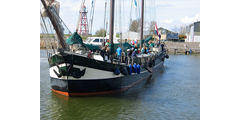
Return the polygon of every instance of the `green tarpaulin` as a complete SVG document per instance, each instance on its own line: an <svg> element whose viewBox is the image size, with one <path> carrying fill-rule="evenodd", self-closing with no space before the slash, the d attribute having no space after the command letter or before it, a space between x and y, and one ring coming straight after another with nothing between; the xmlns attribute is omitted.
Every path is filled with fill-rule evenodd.
<svg viewBox="0 0 240 120"><path fill-rule="evenodd" d="M75 32L66 40L66 42L68 45L79 44L83 44L83 42L81 36L77 34L79 33Z"/></svg>
<svg viewBox="0 0 240 120"><path fill-rule="evenodd" d="M99 46L94 45L90 44L87 44L83 43L81 36L77 34L79 33L75 32L66 40L66 43L69 45L77 44L80 44L86 48L92 50L100 50ZM124 49L126 52L126 50L131 48L133 47L135 47L130 44L126 42L124 43L122 43L123 48L121 49ZM149 46L148 43L151 39L152 41L152 36L151 36L141 41L146 45ZM114 49L114 51L115 53L118 46L119 45L121 44L119 42L118 44L114 44L113 47ZM138 43L138 47L140 46Z"/></svg>
<svg viewBox="0 0 240 120"><path fill-rule="evenodd" d="M70 45L77 44L81 44L82 46L91 50L99 50L99 46L96 46L83 43L81 36L76 32L74 32L66 41L67 44Z"/></svg>
<svg viewBox="0 0 240 120"><path fill-rule="evenodd" d="M154 38L151 37L153 36L150 36L145 39L141 41L144 43L147 43Z"/></svg>

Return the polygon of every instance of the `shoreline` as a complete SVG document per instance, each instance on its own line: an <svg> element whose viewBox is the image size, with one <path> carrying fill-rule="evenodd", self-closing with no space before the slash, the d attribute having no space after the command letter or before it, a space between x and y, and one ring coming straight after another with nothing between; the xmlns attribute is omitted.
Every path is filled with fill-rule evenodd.
<svg viewBox="0 0 240 120"><path fill-rule="evenodd" d="M167 50L170 55L175 54L175 55L178 54L185 54L185 51L187 50L188 52L191 48L192 52L191 54L200 54L200 42L178 42L166 41L165 44L167 48ZM47 48L46 49L46 44L43 39L40 39L40 50L46 50ZM55 42L51 42L51 43L55 49L57 47L57 43ZM189 48L187 49L185 49L185 48L186 45Z"/></svg>

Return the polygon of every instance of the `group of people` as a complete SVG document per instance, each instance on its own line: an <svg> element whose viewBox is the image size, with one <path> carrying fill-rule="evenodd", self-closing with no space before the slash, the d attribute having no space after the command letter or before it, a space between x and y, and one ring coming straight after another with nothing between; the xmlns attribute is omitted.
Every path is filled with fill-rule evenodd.
<svg viewBox="0 0 240 120"><path fill-rule="evenodd" d="M126 63L127 65L137 63L135 62L136 60L137 54L148 54L153 50L151 49L155 46L159 46L158 44L154 43L151 41L148 42L148 46L147 44L143 44L143 47L138 47L137 41L131 41L130 43L132 47L126 50L126 52L125 53L119 44L116 50L116 54L114 55L117 60L119 64L122 63ZM111 59L109 58L113 56L110 55L112 45L111 44L109 41L108 39L104 46L103 45L100 51L101 56L103 57L104 61L109 60ZM163 47L162 44L161 47ZM106 59L104 58L107 57Z"/></svg>
<svg viewBox="0 0 240 120"><path fill-rule="evenodd" d="M135 62L137 55L138 54L150 54L150 51L151 53L153 46L154 48L154 43L151 41L148 42L149 45L148 46L145 44L142 45L144 46L139 48L136 41L135 42L131 42L132 48L128 49L127 49L126 53L122 51L122 47L121 49L120 44L118 47L116 51L118 61L120 62L118 63L124 62L129 65L130 64L132 64L132 66Z"/></svg>

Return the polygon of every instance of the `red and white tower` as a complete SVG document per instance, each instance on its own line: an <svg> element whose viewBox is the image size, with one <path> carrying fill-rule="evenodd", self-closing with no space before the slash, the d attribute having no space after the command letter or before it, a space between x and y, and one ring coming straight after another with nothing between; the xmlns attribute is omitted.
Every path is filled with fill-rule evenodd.
<svg viewBox="0 0 240 120"><path fill-rule="evenodd" d="M82 8L80 11L80 19L78 25L78 30L77 31L79 35L88 35L89 33L88 22L87 17L87 13L88 13L86 9L86 7L84 4Z"/></svg>

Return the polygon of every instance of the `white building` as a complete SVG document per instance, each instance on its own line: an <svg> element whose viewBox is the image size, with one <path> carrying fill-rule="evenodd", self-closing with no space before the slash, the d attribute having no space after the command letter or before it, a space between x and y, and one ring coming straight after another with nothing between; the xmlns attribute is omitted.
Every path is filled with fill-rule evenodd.
<svg viewBox="0 0 240 120"><path fill-rule="evenodd" d="M173 32L167 29L161 27L159 28L158 29L158 30L161 35L161 40L166 41L175 41L179 40L179 37L178 33Z"/></svg>
<svg viewBox="0 0 240 120"><path fill-rule="evenodd" d="M188 33L186 34L187 38L186 37L185 42L200 42L200 21L194 23L189 25L189 29L190 28Z"/></svg>
<svg viewBox="0 0 240 120"><path fill-rule="evenodd" d="M137 40L135 39L140 40L140 34L136 32L127 32L122 34L122 38L123 40L127 39L129 41L135 40Z"/></svg>

